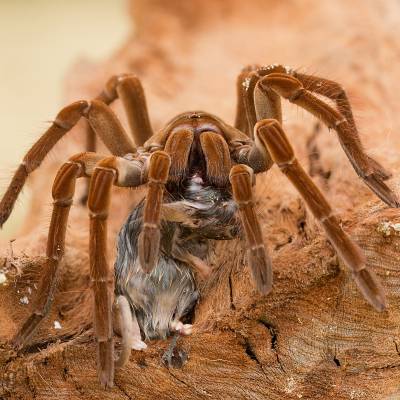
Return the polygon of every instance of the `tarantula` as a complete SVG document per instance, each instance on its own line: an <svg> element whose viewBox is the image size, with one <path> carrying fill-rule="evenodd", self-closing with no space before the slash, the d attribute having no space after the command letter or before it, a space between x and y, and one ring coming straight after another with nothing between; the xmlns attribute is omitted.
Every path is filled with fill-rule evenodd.
<svg viewBox="0 0 400 400"><path fill-rule="evenodd" d="M399 200L383 181L391 176L383 167L365 153L360 140L346 93L336 82L303 74L278 64L266 67L250 66L242 71L237 80L237 108L234 128L210 113L197 111L180 114L155 135L151 129L143 89L137 77L129 75L118 75L109 80L103 92L93 101L77 101L62 109L51 126L26 154L0 204L0 227L6 221L29 174L40 166L43 159L60 138L73 128L83 116L113 155L108 156L87 152L72 156L58 171L52 190L54 201L44 268L35 309L14 338L13 343L19 349L25 345L39 323L48 312L55 289L57 272L63 253L68 214L72 203L77 178L90 177L88 200L90 223L90 275L94 298L94 328L97 345L98 372L101 385L112 387L114 374L113 307L114 291L117 298L115 306L123 339L122 353L117 361L117 366L124 365L132 347L140 350L146 346L141 339L166 337L174 331L190 335L191 325L181 321L193 309L198 297L194 272L205 279L211 272L205 261L208 239L230 239L244 234L248 259L255 285L261 294L268 295L272 286L272 267L254 207L253 192L255 174L267 171L275 163L295 186L322 227L339 256L349 268L362 294L378 312L386 307L384 291L374 273L367 268L363 253L344 231L326 199L300 165L282 128L280 96L307 110L337 132L340 143L356 172L372 190L390 207L399 207ZM140 205L132 211L119 236L114 280L109 268L106 247L107 223L112 186L137 187L145 184L148 188L147 195ZM117 97L122 100L133 136L135 147L109 106ZM320 97L332 101L336 106L331 106Z"/></svg>

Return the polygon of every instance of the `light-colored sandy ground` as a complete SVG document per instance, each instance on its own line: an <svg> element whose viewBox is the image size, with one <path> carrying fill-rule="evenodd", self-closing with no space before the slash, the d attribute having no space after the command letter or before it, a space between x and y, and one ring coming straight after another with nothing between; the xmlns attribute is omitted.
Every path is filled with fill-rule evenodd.
<svg viewBox="0 0 400 400"><path fill-rule="evenodd" d="M67 72L71 65L81 59L88 59L98 61L109 56L110 52L118 46L128 33L128 22L125 10L125 0L72 0L67 2L60 0L1 0L0 5L0 143L0 194L4 191L13 171L31 144L47 126L47 122L53 118L62 104L63 81ZM0 234L1 238L11 238L17 231L22 219L26 217L24 211L29 200L29 186L18 201L18 206Z"/></svg>

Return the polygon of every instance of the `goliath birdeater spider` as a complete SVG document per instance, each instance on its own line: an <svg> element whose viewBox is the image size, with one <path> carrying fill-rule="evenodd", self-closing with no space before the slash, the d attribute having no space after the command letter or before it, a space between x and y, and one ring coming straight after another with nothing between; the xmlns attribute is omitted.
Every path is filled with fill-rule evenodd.
<svg viewBox="0 0 400 400"><path fill-rule="evenodd" d="M128 359L131 348L142 349L146 347L143 339L162 338L174 333L191 334L191 326L182 320L193 309L198 297L194 272L204 279L211 273L205 261L208 239L231 239L243 233L246 241L247 257L255 284L260 293L266 295L272 288L272 267L254 207L253 193L254 175L268 170L275 163L295 186L322 227L338 255L349 268L361 292L368 302L379 311L385 309L385 294L377 278L366 266L365 255L342 229L338 220L327 201L300 165L282 128L281 97L307 110L336 132L342 147L358 175L390 207L399 207L399 200L384 182L391 174L364 152L346 94L337 83L322 78L306 75L279 65L266 67L252 66L245 68L239 76L237 85L238 95L235 128L210 113L196 111L180 114L157 133L153 135L142 87L138 78L130 75L115 76L109 80L103 92L93 101L77 101L62 109L51 126L26 154L0 204L0 227L6 221L29 174L36 169L53 146L84 117L112 154L108 156L87 152L72 156L59 170L53 185L53 211L48 236L47 255L35 309L14 338L13 343L18 349L25 346L39 323L48 312L55 288L56 274L63 254L68 215L72 202L77 177L91 178L88 199L90 221L90 274L94 298L94 327L97 344L99 378L103 386L113 386L114 364L121 367ZM146 197L130 214L119 235L117 260L115 266L115 283L109 267L106 249L107 222L112 186L137 187L146 184L148 188ZM122 99L136 148L109 106L118 97ZM118 359L114 361L113 322L113 306L123 340L122 351Z"/></svg>

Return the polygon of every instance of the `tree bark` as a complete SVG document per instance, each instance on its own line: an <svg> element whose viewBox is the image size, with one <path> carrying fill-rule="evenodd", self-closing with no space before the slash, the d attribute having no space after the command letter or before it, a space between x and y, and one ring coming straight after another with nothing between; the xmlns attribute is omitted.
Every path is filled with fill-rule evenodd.
<svg viewBox="0 0 400 400"><path fill-rule="evenodd" d="M202 286L200 303L196 310L194 334L181 340L181 346L189 355L188 362L181 369L168 369L161 364L161 356L169 344L165 341L153 342L145 352L133 352L129 364L116 373L114 389L103 392L97 380L91 326L91 296L88 277L88 219L86 210L78 204L71 213L65 258L60 273L58 291L50 314L41 325L25 354L15 354L6 344L30 312L43 259L47 234L43 221L50 212L51 184L57 169L71 154L84 150L84 124L79 125L31 179L34 199L29 220L10 251L7 245L2 246L0 263L8 281L0 287L0 364L0 398L21 399L128 399L396 399L400 397L399 283L400 216L398 210L388 208L373 195L353 171L334 134L325 128L311 141L315 122L304 113L284 104L284 125L302 165L316 172L314 178L341 217L343 226L364 250L370 267L380 278L387 294L388 310L378 314L366 302L297 193L276 167L257 178L256 192L259 214L266 242L272 255L274 268L274 289L266 298L258 295L252 284L241 241L215 242L209 259L214 271L208 282ZM189 2L152 0L136 0L130 5L136 31L109 60L100 65L80 64L72 70L66 85L66 102L95 96L112 74L126 72L136 73L143 81L153 126L157 129L177 114L190 109L204 109L233 124L235 105L235 80L242 67L248 64L281 63L340 82L350 96L367 151L394 173L389 185L399 191L399 127L400 85L398 79L400 2L393 0L378 2L371 0L336 1L292 0L284 2L272 0L193 0ZM115 255L115 237L125 217L144 192L115 189L109 238L110 269ZM318 169L313 163L310 151L319 156ZM121 106L117 103L114 108L125 123ZM55 329L55 320L61 324L61 329ZM30 304L21 304L25 295Z"/></svg>

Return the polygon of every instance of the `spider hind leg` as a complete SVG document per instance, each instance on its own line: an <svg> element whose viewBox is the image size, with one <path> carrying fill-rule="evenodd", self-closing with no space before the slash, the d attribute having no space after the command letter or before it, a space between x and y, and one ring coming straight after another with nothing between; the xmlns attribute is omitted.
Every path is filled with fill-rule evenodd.
<svg viewBox="0 0 400 400"><path fill-rule="evenodd" d="M305 201L314 216L319 222L324 230L326 235L336 251L338 255L349 268L352 273L353 277L361 292L366 299L377 311L381 311L385 309L386 303L384 291L378 279L373 272L368 269L365 257L362 251L359 247L341 227L338 219L326 199L314 183L301 166L295 156L292 148L280 124L275 120L262 120L256 126L256 130L260 140L268 149L274 161L297 189Z"/></svg>

